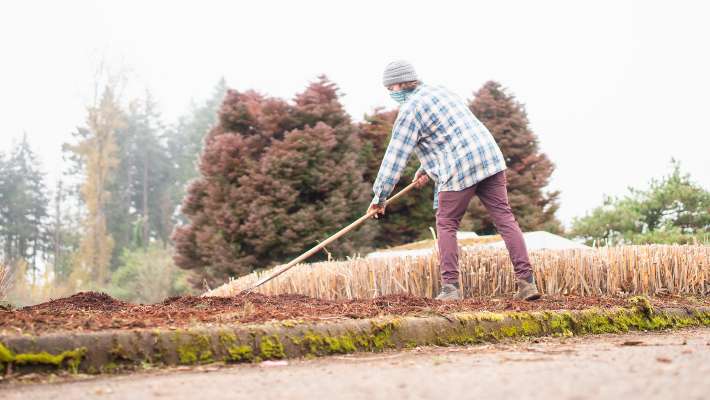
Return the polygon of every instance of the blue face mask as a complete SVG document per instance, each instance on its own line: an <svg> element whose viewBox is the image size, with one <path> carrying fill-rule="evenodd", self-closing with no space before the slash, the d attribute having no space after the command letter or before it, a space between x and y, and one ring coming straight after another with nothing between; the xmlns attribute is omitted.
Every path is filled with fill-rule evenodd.
<svg viewBox="0 0 710 400"><path fill-rule="evenodd" d="M400 104L403 104L411 94L414 90L412 89L407 89L403 90L395 91L390 92L390 96L392 99Z"/></svg>

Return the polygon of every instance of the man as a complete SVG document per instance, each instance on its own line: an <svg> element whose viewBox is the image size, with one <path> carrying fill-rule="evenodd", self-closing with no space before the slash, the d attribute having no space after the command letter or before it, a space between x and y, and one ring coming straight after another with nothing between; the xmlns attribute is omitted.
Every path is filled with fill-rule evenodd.
<svg viewBox="0 0 710 400"><path fill-rule="evenodd" d="M397 183L411 153L415 153L422 163L413 180L418 188L425 186L431 177L436 185L434 201L442 286L438 299L443 300L460 299L457 232L462 218L473 196L477 194L505 242L514 266L518 290L515 298L531 301L541 297L536 286L523 237L508 202L504 157L490 132L472 113L463 100L445 88L426 85L420 81L413 66L405 61L395 61L386 66L383 77L383 84L390 92L390 96L401 105L393 128L391 138L373 187L374 196L368 211L376 210L375 218L385 213L385 202Z"/></svg>

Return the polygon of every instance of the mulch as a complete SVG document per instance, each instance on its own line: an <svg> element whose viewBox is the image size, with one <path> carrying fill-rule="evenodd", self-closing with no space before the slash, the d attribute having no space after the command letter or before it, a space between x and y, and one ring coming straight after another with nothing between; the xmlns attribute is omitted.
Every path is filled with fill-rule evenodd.
<svg viewBox="0 0 710 400"><path fill-rule="evenodd" d="M197 324L250 323L292 319L314 321L341 318L367 318L384 315L441 314L464 311L495 311L576 310L594 307L611 307L629 305L627 299L616 297L581 297L577 296L545 297L535 302L516 301L508 298L485 298L446 302L404 295L391 295L373 299L332 301L316 299L298 295L267 296L253 293L226 298L189 296L170 298L161 303L144 305L130 303L115 299L104 293L90 292L81 292L72 296L10 311L0 309L0 333L7 334L31 333L38 334L59 331L97 331L111 329L152 328L181 328ZM710 305L710 298L693 299L671 296L651 298L652 304L657 307L678 307Z"/></svg>

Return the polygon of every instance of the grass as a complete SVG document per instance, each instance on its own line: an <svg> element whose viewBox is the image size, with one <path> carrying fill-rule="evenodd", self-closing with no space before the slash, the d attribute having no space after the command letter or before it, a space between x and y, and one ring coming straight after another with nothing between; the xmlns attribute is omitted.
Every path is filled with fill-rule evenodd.
<svg viewBox="0 0 710 400"><path fill-rule="evenodd" d="M710 245L641 245L583 249L530 251L530 255L539 289L547 294L558 295L572 294L585 296L618 295L650 295L665 294L688 295L707 295L710 291ZM255 292L271 295L297 293L317 298L334 299L371 298L383 295L404 293L424 297L432 297L438 292L440 279L437 253L428 256L381 259L359 259L298 265L283 275L258 288ZM461 280L465 297L488 296L503 296L515 291L515 282L512 265L506 249L469 249L460 251ZM253 285L265 273L253 273L234 280L206 294L210 296L232 296Z"/></svg>

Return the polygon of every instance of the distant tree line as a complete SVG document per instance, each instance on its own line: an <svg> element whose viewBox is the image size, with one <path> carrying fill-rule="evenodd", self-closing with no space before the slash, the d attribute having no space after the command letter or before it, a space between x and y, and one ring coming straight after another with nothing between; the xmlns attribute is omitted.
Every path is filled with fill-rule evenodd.
<svg viewBox="0 0 710 400"><path fill-rule="evenodd" d="M48 193L43 180L44 176L36 156L28 144L27 136L23 135L22 140L7 154L0 153L0 247L0 263L7 266L16 265L22 269L22 273L29 273L33 282L38 279L38 265L47 254L51 252L54 244L51 239L49 224L49 202Z"/></svg>
<svg viewBox="0 0 710 400"><path fill-rule="evenodd" d="M211 98L201 105L195 105L173 125L165 126L150 93L123 106L110 85L105 87L97 104L88 108L86 121L72 133L72 140L62 147L66 167L56 187L50 190L40 163L25 137L7 154L0 154L0 263L10 268L14 281L16 301L29 302L40 298L63 295L81 289L102 289L132 300L145 301L160 300L160 295L172 295L187 291L184 274L173 265L157 260L172 259L170 237L174 224L182 218L179 209L187 182L198 176L197 163L204 135L217 121L217 111L226 91L226 83L223 78L215 87ZM152 281L140 283L130 277L153 276ZM155 282L162 282L169 290L158 289ZM138 289L152 284L151 290ZM34 283L43 283L39 290Z"/></svg>

